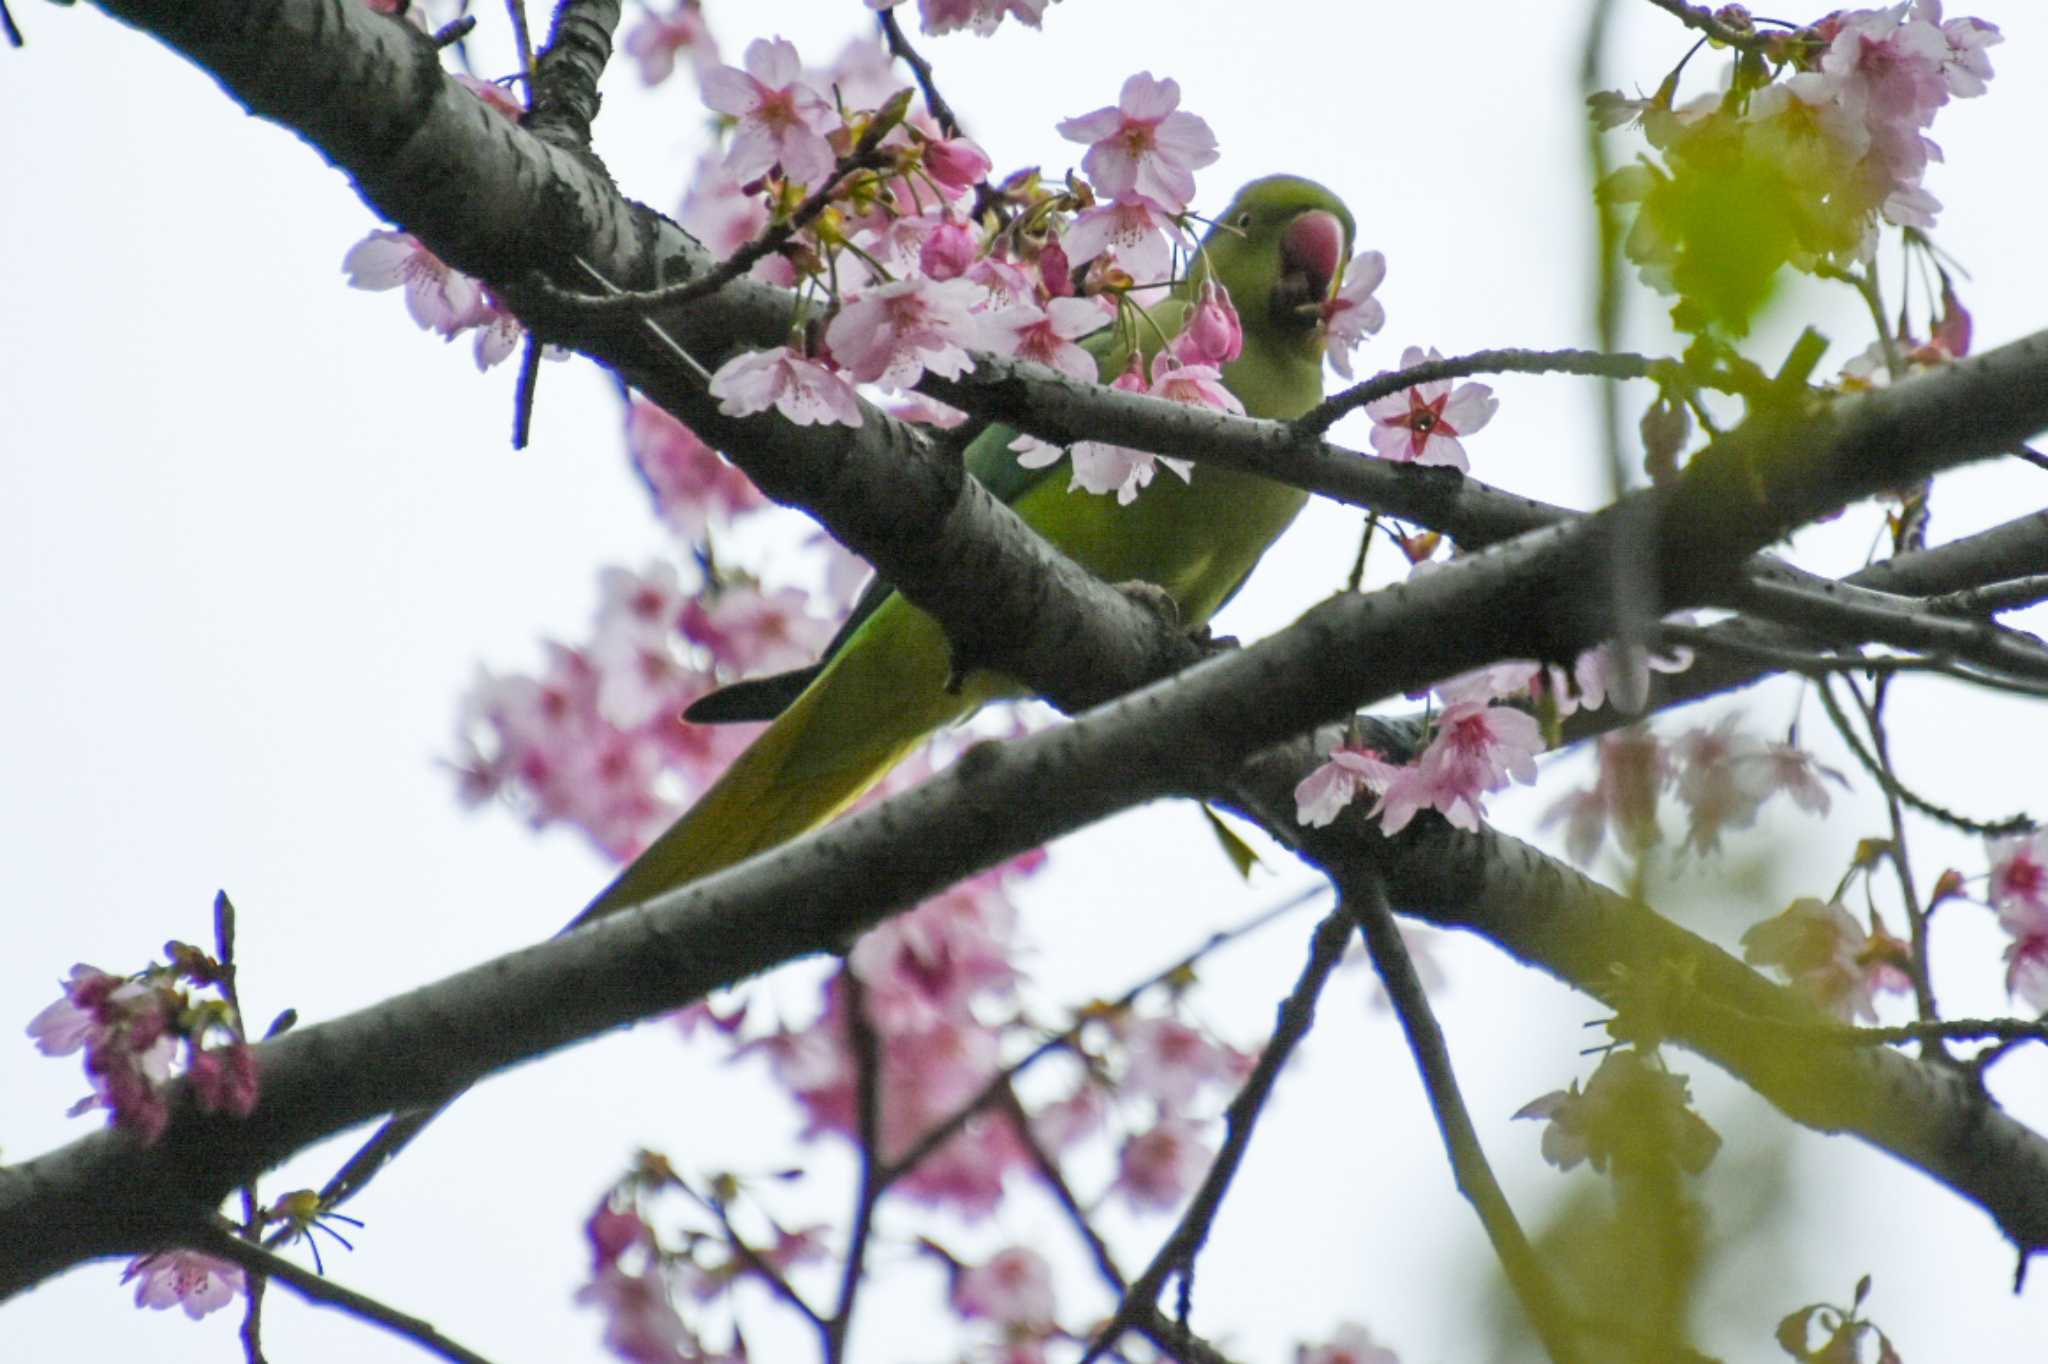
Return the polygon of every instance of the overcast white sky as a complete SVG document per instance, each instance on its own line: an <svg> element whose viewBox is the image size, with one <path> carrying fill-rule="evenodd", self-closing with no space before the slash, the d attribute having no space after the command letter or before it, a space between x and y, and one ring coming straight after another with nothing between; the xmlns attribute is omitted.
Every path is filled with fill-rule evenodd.
<svg viewBox="0 0 2048 1364"><path fill-rule="evenodd" d="M446 770L456 701L477 666L532 667L541 636L581 637L602 563L643 564L666 546L624 464L611 385L581 360L544 373L533 448L510 452L511 381L413 329L397 299L346 290L339 260L374 222L342 178L291 136L242 115L203 74L96 12L16 0L29 47L0 54L0 299L0 629L11 723L0 728L0 1024L32 1015L74 960L131 970L173 935L204 942L211 894L224 885L242 908L244 989L259 1020L288 1005L315 1022L550 933L607 875L573 834L532 837L510 813L459 811ZM1388 262L1386 331L1362 363L1391 366L1402 348L1586 345L1586 217L1575 79L1583 6L1472 1L1427 5L1066 0L1036 33L928 42L945 90L1000 167L1075 162L1052 122L1109 102L1132 70L1175 76L1223 146L1201 184L1211 206L1252 175L1296 170L1336 187ZM723 1069L652 1025L493 1081L468 1098L355 1211L372 1225L330 1268L501 1361L600 1358L596 1318L567 1304L584 1258L579 1220L639 1143L697 1168L768 1168L796 1124L752 1069ZM1407 1059L1361 972L1340 978L1203 1261L1196 1320L1246 1360L1274 1360L1347 1317L1365 1321L1410 1364L1484 1357L1489 1269L1476 1223L1453 1191ZM1793 1131L1691 1057L1679 1059L1728 1145L1708 1188L1790 1201L1809 1226L1800 1245L1740 1246L1708 1292L1701 1343L1733 1360L1768 1359L1777 1316L1875 1273L1874 1311L1909 1360L2035 1358L2048 1323L2048 1287L2010 1297L2011 1261L1986 1218L1857 1143ZM1028 898L1036 989L1051 1002L1117 989L1309 878L1283 861L1240 890L1187 809L1152 809L1066 843ZM1927 183L1948 205L1938 239L1970 267L1980 346L2048 323L2039 138L2048 121L2048 15L2037 4L1981 0L2008 34L1990 96L1945 110L1934 132L1950 154ZM1586 1073L1583 1024L1601 1011L1474 943L1448 943L1440 1008L1483 1137L1526 1220L1591 1179L1542 1167L1533 1126L1505 1121L1523 1101ZM1910 691L1900 755L1934 792L1987 815L2038 803L2044 729L2036 712L1928 684ZM217 1361L235 1356L231 1324L132 1311L110 1265L93 1265L5 1307L0 1356ZM1501 378L1501 415L1470 445L1478 477L1553 500L1588 506L1601 484L1584 381ZM1879 828L1869 799L1744 840L1680 908L1722 938L1796 893L1824 893L1855 839ZM704 127L687 84L646 95L623 66L612 73L598 147L629 194L672 208ZM1221 624L1243 636L1271 630L1338 584L1355 544L1355 516L1313 508ZM0 1152L21 1159L85 1131L61 1112L83 1087L75 1063L45 1061L20 1037L0 1051ZM1203 1004L1242 1042L1260 1037L1300 961L1306 917L1242 946L1208 975ZM266 1322L274 1360L412 1360L411 1348L277 1293ZM857 0L710 5L729 55L766 22L820 60L868 21ZM1963 908L1940 927L1942 998L1957 1015L2003 1009L1988 915ZM916 1269L859 1331L864 1359L936 1360L936 1279ZM1937 498L1935 533L1945 539L2041 503L2039 472L1972 472ZM1622 3L1612 82L1652 87L1687 39L1650 5ZM1870 508L1800 542L1815 567L1851 567L1876 524ZM1027 1199L1008 1226L946 1232L966 1252L1018 1235L1067 1248L1059 1223ZM1817 294L1799 315L1837 338L1830 365L1868 341L1847 301ZM2015 1062L2000 1094L2036 1124L2048 1123L2048 1065ZM747 1329L764 1359L810 1348L755 1309ZM1982 870L1972 846L1926 834L1918 864ZM275 1175L270 1191L319 1182L338 1148ZM1503 825L1526 831L1551 794L1503 801ZM1109 1219L1133 1260L1165 1227ZM1758 726L1782 728L1794 694L1760 693ZM1062 1282L1077 1317L1101 1307L1078 1269ZM834 1147L800 1156L822 1169L846 1164Z"/></svg>

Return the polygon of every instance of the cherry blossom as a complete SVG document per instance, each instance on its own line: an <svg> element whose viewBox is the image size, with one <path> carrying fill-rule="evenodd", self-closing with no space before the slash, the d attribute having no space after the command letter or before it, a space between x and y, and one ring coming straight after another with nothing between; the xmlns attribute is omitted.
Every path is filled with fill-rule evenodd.
<svg viewBox="0 0 2048 1364"><path fill-rule="evenodd" d="M1541 1144L1545 1160L1565 1171L1585 1160L1604 1173L1611 1164L1618 1175L1676 1166L1691 1175L1703 1171L1718 1151L1721 1139L1690 1107L1689 1089L1684 1076L1673 1074L1632 1048L1609 1051L1582 1092L1575 1081L1568 1091L1553 1091L1524 1106L1514 1117L1548 1120Z"/></svg>
<svg viewBox="0 0 2048 1364"><path fill-rule="evenodd" d="M484 305L483 291L478 282L446 265L409 233L375 230L349 250L342 263L352 287L376 292L403 286L408 310L419 327L450 337L478 322Z"/></svg>
<svg viewBox="0 0 2048 1364"><path fill-rule="evenodd" d="M1018 976L1009 955L1014 946L1016 911L997 886L971 880L861 936L848 957L848 966L867 987L867 1006L872 1024L883 1031L897 1033L934 1027L948 1020L971 1021L974 1000L1008 994Z"/></svg>
<svg viewBox="0 0 2048 1364"><path fill-rule="evenodd" d="M1384 307L1372 296L1384 278L1386 266L1383 254L1377 251L1364 251L1355 256L1346 268L1341 286L1334 297L1321 306L1328 361L1334 370L1349 381L1353 376L1351 353L1365 338L1378 332L1385 323Z"/></svg>
<svg viewBox="0 0 2048 1364"><path fill-rule="evenodd" d="M1225 1085L1243 1079L1249 1068L1249 1059L1177 1019L1165 1017L1128 1018L1117 1029L1126 1054L1121 1093L1153 1100L1165 1115L1189 1110L1202 1090L1210 1085Z"/></svg>
<svg viewBox="0 0 2048 1364"><path fill-rule="evenodd" d="M1100 328L1106 320L1104 311L1094 299L1052 298L1043 308L1030 304L1018 304L985 315L991 350L1044 364L1079 381L1091 383L1097 379L1097 361L1075 340Z"/></svg>
<svg viewBox="0 0 2048 1364"><path fill-rule="evenodd" d="M1987 847L1990 862L1989 901L1998 914L2000 926L2013 938L2006 951L2008 992L2034 1008L2048 1013L2048 832L2038 831L1992 838Z"/></svg>
<svg viewBox="0 0 2048 1364"><path fill-rule="evenodd" d="M643 82L650 86L662 83L673 73L678 53L686 53L700 75L718 65L719 56L716 43L703 19L699 0L678 0L676 8L667 13L646 12L626 35L623 44L625 52L637 62Z"/></svg>
<svg viewBox="0 0 2048 1364"><path fill-rule="evenodd" d="M1638 855L1660 842L1661 834L1656 819L1659 794L1672 778L1675 769L1662 742L1648 730L1638 726L1607 733L1596 742L1598 774L1593 788L1570 794L1552 806L1543 819L1544 826L1565 822L1567 848L1571 858L1582 864L1590 863L1611 824L1624 851Z"/></svg>
<svg viewBox="0 0 2048 1364"><path fill-rule="evenodd" d="M745 51L745 70L723 65L708 70L701 77L702 97L707 107L737 119L738 126L723 166L739 182L752 180L779 164L786 178L807 184L824 180L834 169L838 160L825 136L840 123L831 101L804 81L801 62L794 46L780 37L753 41Z"/></svg>
<svg viewBox="0 0 2048 1364"><path fill-rule="evenodd" d="M741 352L714 372L708 389L725 416L747 417L774 408L795 425L844 424L858 428L863 419L856 391L838 372L785 346L770 350Z"/></svg>
<svg viewBox="0 0 2048 1364"><path fill-rule="evenodd" d="M631 1364L696 1364L706 1355L695 1335L676 1312L656 1268L637 1275L615 1265L604 1268L574 1295L576 1303L596 1307L605 1316L604 1343L609 1350Z"/></svg>
<svg viewBox="0 0 2048 1364"><path fill-rule="evenodd" d="M1000 1252L981 1265L965 1268L957 1275L950 1293L951 1306L963 1317L1041 1331L1052 1328L1055 1318L1055 1299L1050 1264L1035 1250L1015 1245Z"/></svg>
<svg viewBox="0 0 2048 1364"><path fill-rule="evenodd" d="M760 195L747 193L741 180L730 173L717 155L708 154L699 159L691 175L689 189L679 209L677 221L719 259L724 260L759 235L771 219L770 210ZM783 273L789 274L788 263L779 256L771 256L756 265L756 271L773 262ZM772 282L789 283L794 275L787 279Z"/></svg>
<svg viewBox="0 0 2048 1364"><path fill-rule="evenodd" d="M1752 964L1778 967L1795 988L1844 1022L1878 1020L1873 999L1879 991L1908 993L1913 986L1902 965L1909 959L1905 945L1886 933L1868 934L1840 904L1802 896L1779 915L1750 927L1742 936L1745 960Z"/></svg>
<svg viewBox="0 0 2048 1364"><path fill-rule="evenodd" d="M934 36L941 36L964 27L981 36L992 34L1004 17L1013 17L1030 28L1040 27L1044 10L1056 0L920 0L921 25L924 32ZM866 0L869 8L877 11L895 7L903 0Z"/></svg>
<svg viewBox="0 0 2048 1364"><path fill-rule="evenodd" d="M958 377L973 366L968 350L985 344L982 320L972 312L980 292L968 279L937 281L919 277L886 284L863 293L846 304L827 327L825 342L835 360L860 382L875 382L892 389L911 388L927 370L948 378Z"/></svg>
<svg viewBox="0 0 2048 1364"><path fill-rule="evenodd" d="M1157 283L1170 277L1173 244L1187 245L1187 237L1173 216L1149 200L1138 196L1129 196L1083 209L1068 227L1061 245L1065 259L1076 266L1105 256L1140 283Z"/></svg>
<svg viewBox="0 0 2048 1364"><path fill-rule="evenodd" d="M1469 471L1469 462L1459 438L1480 430L1496 412L1499 404L1488 385L1474 382L1460 383L1454 388L1451 380L1435 380L1383 397L1368 404L1366 410L1374 424L1369 440L1382 458L1425 465L1444 465ZM1399 368L1405 370L1444 358L1436 349L1405 348Z"/></svg>
<svg viewBox="0 0 2048 1364"><path fill-rule="evenodd" d="M1119 1150L1117 1175L1112 1187L1137 1211L1171 1212L1182 1202L1202 1178L1214 1154L1193 1123L1178 1117L1165 1117L1149 1129L1128 1139Z"/></svg>
<svg viewBox="0 0 2048 1364"><path fill-rule="evenodd" d="M674 417L645 399L636 397L631 403L626 426L627 447L635 466L651 493L657 513L681 536L700 541L713 523L726 523L770 504L749 479Z"/></svg>
<svg viewBox="0 0 2048 1364"><path fill-rule="evenodd" d="M1334 750L1326 761L1296 785L1294 794L1299 822L1312 828L1331 824L1343 809L1365 791L1377 794L1386 790L1401 770L1400 766L1385 761L1376 749L1345 744Z"/></svg>
<svg viewBox="0 0 2048 1364"><path fill-rule="evenodd" d="M186 1069L201 1111L227 1113L237 1117L249 1117L256 1105L259 1087L256 1054L246 1043L236 1041L223 1046L198 1050Z"/></svg>
<svg viewBox="0 0 2048 1364"><path fill-rule="evenodd" d="M1302 1345L1297 1347L1294 1364L1401 1364L1395 1351L1378 1344L1368 1330L1358 1323L1341 1323L1327 1343L1314 1346Z"/></svg>
<svg viewBox="0 0 2048 1364"><path fill-rule="evenodd" d="M1185 480L1191 475L1190 462L1098 441L1082 441L1072 446L1070 488L1096 493L1115 493L1120 505L1129 505L1150 482L1160 463ZM1049 467L1061 458L1061 447L1025 435L1012 442L1010 449L1018 452L1018 463L1025 468ZM1112 382L1111 387L1132 392L1147 392L1143 358L1134 352L1124 370Z"/></svg>
<svg viewBox="0 0 2048 1364"><path fill-rule="evenodd" d="M157 1310L178 1306L194 1321L231 1303L236 1296L247 1294L245 1275L240 1267L215 1257L188 1250L170 1250L134 1259L123 1271L122 1282L136 1281L135 1305Z"/></svg>
<svg viewBox="0 0 2048 1364"><path fill-rule="evenodd" d="M1386 835L1398 834L1421 808L1436 808L1455 828L1476 829L1483 812L1482 796L1505 787L1511 779L1532 784L1536 776L1535 755L1544 749L1540 727L1532 716L1514 708L1467 700L1448 705L1436 719L1434 739L1413 767L1403 769L1381 797L1375 811Z"/></svg>
<svg viewBox="0 0 2048 1364"><path fill-rule="evenodd" d="M1118 104L1060 122L1056 128L1065 139L1089 145L1081 165L1100 193L1110 200L1137 193L1170 214L1184 210L1194 197L1194 172L1218 159L1215 137L1202 118L1178 109L1181 89L1173 79L1155 80L1149 71L1129 76L1121 89Z"/></svg>

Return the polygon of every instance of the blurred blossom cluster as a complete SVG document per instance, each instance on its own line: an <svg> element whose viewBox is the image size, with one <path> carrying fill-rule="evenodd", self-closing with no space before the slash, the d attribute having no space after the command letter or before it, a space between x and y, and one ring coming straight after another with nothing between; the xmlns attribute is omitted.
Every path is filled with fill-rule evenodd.
<svg viewBox="0 0 2048 1364"><path fill-rule="evenodd" d="M1943 20L1941 0L1910 0L1883 8L1836 11L1808 27L1780 27L1731 4L1716 12L1724 24L1748 40L1722 89L1676 105L1677 70L1648 98L1630 99L1613 92L1592 97L1593 116L1606 127L1637 121L1656 153L1614 173L1602 188L1609 201L1638 206L1625 249L1651 287L1680 298L1673 317L1680 329L1741 335L1785 264L1806 272L1867 262L1874 256L1879 221L1916 229L1931 228L1941 204L1922 184L1928 165L1943 155L1926 131L1949 99L1981 96L1993 73L1986 50L2003 39L1997 27L1974 17Z"/></svg>

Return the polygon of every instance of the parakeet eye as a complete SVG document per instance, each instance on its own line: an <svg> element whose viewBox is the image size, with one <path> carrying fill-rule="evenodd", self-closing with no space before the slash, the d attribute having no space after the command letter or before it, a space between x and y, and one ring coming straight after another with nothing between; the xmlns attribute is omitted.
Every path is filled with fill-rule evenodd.
<svg viewBox="0 0 2048 1364"><path fill-rule="evenodd" d="M1239 214L1234 225L1241 229L1247 229L1252 225L1253 219L1253 215L1250 211L1246 211Z"/></svg>

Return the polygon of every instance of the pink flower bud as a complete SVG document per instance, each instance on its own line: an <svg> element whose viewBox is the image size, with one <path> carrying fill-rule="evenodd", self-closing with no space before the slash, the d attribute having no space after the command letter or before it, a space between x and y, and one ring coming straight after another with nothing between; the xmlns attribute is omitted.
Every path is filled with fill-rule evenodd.
<svg viewBox="0 0 2048 1364"><path fill-rule="evenodd" d="M972 141L963 137L929 142L924 151L924 167L940 185L957 192L968 190L986 178L992 167L991 159Z"/></svg>
<svg viewBox="0 0 2048 1364"><path fill-rule="evenodd" d="M949 280L959 277L972 265L978 253L978 244L975 233L964 223L949 218L930 234L921 248L919 262L921 271L934 280Z"/></svg>
<svg viewBox="0 0 2048 1364"><path fill-rule="evenodd" d="M1173 354L1186 364L1220 366L1236 359L1242 350L1242 332L1239 318L1227 292L1211 280L1203 284L1196 309L1180 335L1172 344Z"/></svg>
<svg viewBox="0 0 2048 1364"><path fill-rule="evenodd" d="M1038 265L1046 294L1050 298L1069 297L1074 294L1070 261L1065 250L1058 241L1048 241L1040 251Z"/></svg>

